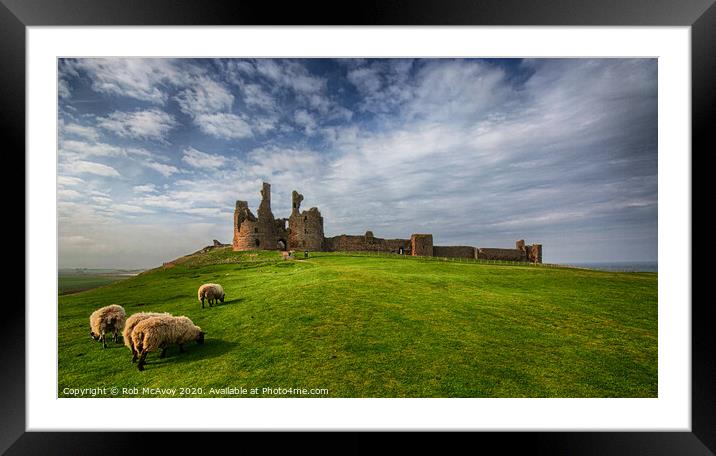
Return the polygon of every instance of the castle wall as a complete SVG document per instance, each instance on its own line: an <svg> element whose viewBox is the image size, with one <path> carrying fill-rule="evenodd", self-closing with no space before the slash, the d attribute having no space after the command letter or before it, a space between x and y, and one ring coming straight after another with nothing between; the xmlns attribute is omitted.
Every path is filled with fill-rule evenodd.
<svg viewBox="0 0 716 456"><path fill-rule="evenodd" d="M495 260L510 261L523 262L527 261L527 257L524 251L517 249L489 248L476 248L476 258L479 259Z"/></svg>
<svg viewBox="0 0 716 456"><path fill-rule="evenodd" d="M237 201L234 216L234 229L232 247L234 251L252 250L259 248L260 238L258 234L258 220L249 209L247 201Z"/></svg>
<svg viewBox="0 0 716 456"><path fill-rule="evenodd" d="M324 243L323 220L319 210L315 207L303 212L300 211L300 204L304 197L294 190L292 197L292 212L288 220L289 225L288 232L288 248L294 250L301 250L320 251L324 250Z"/></svg>
<svg viewBox="0 0 716 456"><path fill-rule="evenodd" d="M409 251L410 247L410 240L406 239L385 239L373 237L370 231L363 236L351 235L341 235L325 239L325 250L330 251L368 251L394 253L398 253L401 248L406 255Z"/></svg>
<svg viewBox="0 0 716 456"><path fill-rule="evenodd" d="M288 250L289 230L287 224L289 219L283 218L275 220L275 232L277 243L277 248L280 250Z"/></svg>
<svg viewBox="0 0 716 456"><path fill-rule="evenodd" d="M233 251L250 250L273 250L277 249L277 239L276 234L277 228L277 224L271 211L270 202L270 184L264 183L261 193L262 199L258 211L258 217L254 216L249 208L247 201L237 201L234 216L234 235L232 245Z"/></svg>
<svg viewBox="0 0 716 456"><path fill-rule="evenodd" d="M460 258L475 259L475 248L471 246L433 246L433 255L437 257L452 258Z"/></svg>
<svg viewBox="0 0 716 456"><path fill-rule="evenodd" d="M412 234L411 237L411 255L416 256L433 256L433 241L432 234Z"/></svg>
<svg viewBox="0 0 716 456"><path fill-rule="evenodd" d="M542 244L534 244L527 247L527 253L529 261L536 263L542 263Z"/></svg>

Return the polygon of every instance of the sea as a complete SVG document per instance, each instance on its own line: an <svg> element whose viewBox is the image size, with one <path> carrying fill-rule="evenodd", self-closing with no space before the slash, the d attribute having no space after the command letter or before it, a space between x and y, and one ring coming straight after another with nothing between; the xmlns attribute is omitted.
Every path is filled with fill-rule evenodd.
<svg viewBox="0 0 716 456"><path fill-rule="evenodd" d="M658 261L643 261L639 262L585 262L559 263L566 266L572 266L582 268L610 271L627 272L658 272Z"/></svg>

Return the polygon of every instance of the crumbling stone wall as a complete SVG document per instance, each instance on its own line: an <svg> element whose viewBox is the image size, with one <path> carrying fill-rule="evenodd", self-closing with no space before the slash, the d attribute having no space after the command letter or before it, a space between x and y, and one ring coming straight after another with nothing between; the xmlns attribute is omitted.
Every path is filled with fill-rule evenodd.
<svg viewBox="0 0 716 456"><path fill-rule="evenodd" d="M275 228L277 243L277 249L282 250L288 250L288 246L289 232L287 224L288 220L287 218L275 219Z"/></svg>
<svg viewBox="0 0 716 456"><path fill-rule="evenodd" d="M323 219L318 208L313 207L306 211L300 212L300 206L304 196L293 190L292 197L292 212L288 220L289 225L288 234L288 245L290 249L301 250L322 251L324 247Z"/></svg>
<svg viewBox="0 0 716 456"><path fill-rule="evenodd" d="M437 257L452 258L460 258L475 259L475 247L469 246L433 246L433 255Z"/></svg>
<svg viewBox="0 0 716 456"><path fill-rule="evenodd" d="M542 244L534 244L527 247L527 254L529 262L538 263L542 263Z"/></svg>
<svg viewBox="0 0 716 456"><path fill-rule="evenodd" d="M433 241L432 234L412 234L411 237L411 255L416 256L433 256Z"/></svg>
<svg viewBox="0 0 716 456"><path fill-rule="evenodd" d="M526 253L520 250L516 249L492 248L476 248L476 259L498 260L507 261L525 262L527 259Z"/></svg>
<svg viewBox="0 0 716 456"><path fill-rule="evenodd" d="M406 239L384 239L375 237L371 231L367 231L365 235L361 236L353 235L341 235L325 239L324 248L328 251L369 251L380 252L399 253L401 248L404 254L409 254L410 248L410 240Z"/></svg>
<svg viewBox="0 0 716 456"><path fill-rule="evenodd" d="M256 243L260 242L258 236L258 220L248 207L247 201L241 201L237 200L234 215L234 229L232 247L234 251L250 250L259 248Z"/></svg>
<svg viewBox="0 0 716 456"><path fill-rule="evenodd" d="M254 216L250 209L246 201L237 201L234 213L234 233L232 247L234 251L249 250L273 250L277 249L277 224L271 211L270 202L270 184L264 182L261 193L262 199L258 209L258 217Z"/></svg>

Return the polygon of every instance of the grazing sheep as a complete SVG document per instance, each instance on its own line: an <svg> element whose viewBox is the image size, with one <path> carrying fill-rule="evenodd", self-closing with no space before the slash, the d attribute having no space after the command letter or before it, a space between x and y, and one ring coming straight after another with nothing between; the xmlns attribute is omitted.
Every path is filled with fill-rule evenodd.
<svg viewBox="0 0 716 456"><path fill-rule="evenodd" d="M175 317L169 315L151 317L141 321L135 325L131 335L136 351L140 354L137 367L141 371L143 371L147 354L161 348L160 359L165 357L168 346L173 345L178 345L180 352L184 353L183 344L193 341L203 345L205 333L188 318L184 316Z"/></svg>
<svg viewBox="0 0 716 456"><path fill-rule="evenodd" d="M210 284L204 284L198 288L198 298L202 305L202 308L204 308L204 299L208 300L210 308L217 299L223 303L225 298L225 294L223 289L221 285L209 283Z"/></svg>
<svg viewBox="0 0 716 456"><path fill-rule="evenodd" d="M136 313L127 318L123 333L124 344L132 351L132 362L136 362L138 355L131 337L134 328L139 322L151 317L160 316L170 316L170 313L144 312Z"/></svg>
<svg viewBox="0 0 716 456"><path fill-rule="evenodd" d="M103 348L107 347L105 335L112 331L114 343L118 342L119 334L124 327L126 315L125 310L120 305L111 305L95 310L90 317L90 335L93 340L98 341L102 341Z"/></svg>

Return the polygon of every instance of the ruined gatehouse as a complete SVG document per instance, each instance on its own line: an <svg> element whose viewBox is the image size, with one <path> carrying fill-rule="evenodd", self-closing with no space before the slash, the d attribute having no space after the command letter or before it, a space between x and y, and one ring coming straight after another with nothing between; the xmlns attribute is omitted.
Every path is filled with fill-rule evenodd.
<svg viewBox="0 0 716 456"><path fill-rule="evenodd" d="M386 252L406 255L495 260L542 263L542 244L526 245L524 240L517 240L514 248L486 248L467 246L434 246L432 234L412 234L409 239L384 239L375 237L370 230L363 235L340 235L328 238L324 236L323 219L318 208L314 207L301 212L300 207L304 197L296 191L292 191L292 208L289 218L275 219L271 210L270 184L263 183L261 194L262 199L255 217L249 208L247 201L236 201L233 222L233 239L232 246L234 251L259 250L354 251Z"/></svg>

